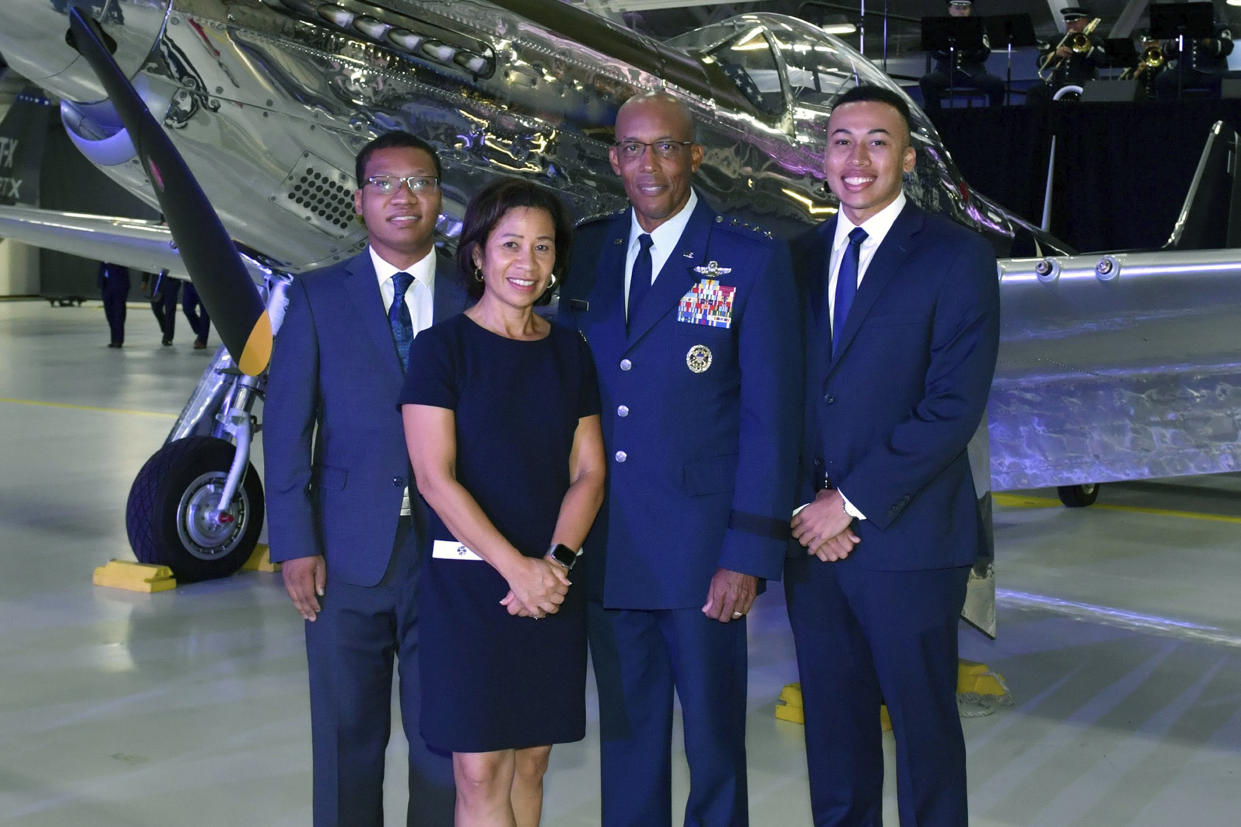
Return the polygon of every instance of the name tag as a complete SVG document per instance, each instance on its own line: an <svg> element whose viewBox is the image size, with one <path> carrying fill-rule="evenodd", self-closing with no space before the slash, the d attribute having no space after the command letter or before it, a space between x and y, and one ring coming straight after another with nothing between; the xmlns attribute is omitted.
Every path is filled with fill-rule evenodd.
<svg viewBox="0 0 1241 827"><path fill-rule="evenodd" d="M454 540L435 540L433 546L433 559L443 559L485 562L481 556L462 544Z"/></svg>

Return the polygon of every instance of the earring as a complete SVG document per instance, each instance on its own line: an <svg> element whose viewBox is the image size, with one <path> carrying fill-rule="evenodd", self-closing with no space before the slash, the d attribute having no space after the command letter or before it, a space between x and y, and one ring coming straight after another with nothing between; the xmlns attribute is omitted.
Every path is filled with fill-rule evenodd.
<svg viewBox="0 0 1241 827"><path fill-rule="evenodd" d="M479 267L475 266L474 271L474 279L480 283L484 282L483 273Z"/></svg>
<svg viewBox="0 0 1241 827"><path fill-rule="evenodd" d="M556 274L552 273L550 276L549 282L546 289L550 291L554 288L558 280Z"/></svg>

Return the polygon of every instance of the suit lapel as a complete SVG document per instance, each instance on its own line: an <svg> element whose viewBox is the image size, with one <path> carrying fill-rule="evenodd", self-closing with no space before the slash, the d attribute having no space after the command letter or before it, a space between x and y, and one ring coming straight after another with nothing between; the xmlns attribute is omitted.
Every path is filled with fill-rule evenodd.
<svg viewBox="0 0 1241 827"><path fill-rule="evenodd" d="M872 258L865 272L850 310L833 359L834 364L842 358L864 323L865 319L888 284L899 271L900 265L911 248L911 237L923 226L924 216L911 200L899 215Z"/></svg>
<svg viewBox="0 0 1241 827"><path fill-rule="evenodd" d="M433 323L441 322L457 314L466 306L467 294L458 277L452 257L445 256L437 251L433 295Z"/></svg>
<svg viewBox="0 0 1241 827"><path fill-rule="evenodd" d="M665 262L649 292L642 302L637 314L629 323L628 345L632 346L666 315L675 309L681 298L700 278L693 268L703 262L706 254L714 213L701 198L670 255ZM719 262L724 266L728 266L728 262Z"/></svg>
<svg viewBox="0 0 1241 827"><path fill-rule="evenodd" d="M380 363L398 375L402 375L402 369L387 317L385 313L376 274L367 249L346 264L345 286L347 295L359 322L360 327L366 330L368 336L380 354Z"/></svg>

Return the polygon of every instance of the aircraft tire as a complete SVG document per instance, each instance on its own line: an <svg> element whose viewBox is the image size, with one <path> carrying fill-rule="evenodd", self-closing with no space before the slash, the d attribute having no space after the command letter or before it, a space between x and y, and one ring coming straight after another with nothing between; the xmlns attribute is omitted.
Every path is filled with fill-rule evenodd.
<svg viewBox="0 0 1241 827"><path fill-rule="evenodd" d="M1090 506L1096 502L1101 487L1100 483L1059 486L1057 492L1060 500L1065 507L1076 508Z"/></svg>
<svg viewBox="0 0 1241 827"><path fill-rule="evenodd" d="M193 436L163 445L144 465L131 486L126 509L126 527L131 546L140 562L169 565L178 581L187 582L229 576L238 570L250 556L258 540L264 515L264 497L261 483L253 466L249 464L240 487L227 510L232 519L222 523L212 513L219 491L224 486L235 449L231 442L208 436Z"/></svg>

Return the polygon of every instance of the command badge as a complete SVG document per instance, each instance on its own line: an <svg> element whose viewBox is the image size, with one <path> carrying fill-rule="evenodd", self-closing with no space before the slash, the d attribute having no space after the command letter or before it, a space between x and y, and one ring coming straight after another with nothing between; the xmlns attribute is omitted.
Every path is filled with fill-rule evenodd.
<svg viewBox="0 0 1241 827"><path fill-rule="evenodd" d="M698 344L691 347L688 352L686 358L686 362L689 369L695 373L703 373L709 368L712 362L712 352L706 345Z"/></svg>

